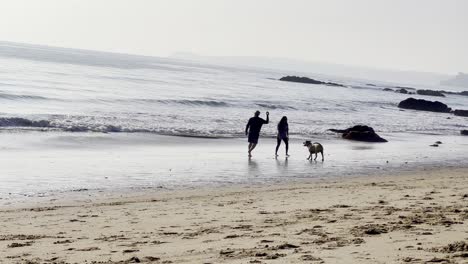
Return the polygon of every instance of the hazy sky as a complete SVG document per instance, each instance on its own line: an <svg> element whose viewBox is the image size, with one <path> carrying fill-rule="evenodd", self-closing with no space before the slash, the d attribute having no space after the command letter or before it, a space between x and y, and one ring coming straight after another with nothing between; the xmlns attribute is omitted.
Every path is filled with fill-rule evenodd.
<svg viewBox="0 0 468 264"><path fill-rule="evenodd" d="M283 57L312 61L397 69L452 73L468 70L468 1L464 0L250 0L28 0L0 0L0 40L150 55L167 56L177 52L188 52L202 55Z"/></svg>

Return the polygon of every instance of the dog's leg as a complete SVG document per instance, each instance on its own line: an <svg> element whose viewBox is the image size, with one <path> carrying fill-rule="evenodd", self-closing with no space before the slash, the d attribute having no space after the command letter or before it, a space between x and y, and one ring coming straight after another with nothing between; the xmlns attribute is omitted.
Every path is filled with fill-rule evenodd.
<svg viewBox="0 0 468 264"><path fill-rule="evenodd" d="M322 157L322 161L324 161L324 157L323 150L321 153Z"/></svg>
<svg viewBox="0 0 468 264"><path fill-rule="evenodd" d="M314 161L316 160L318 155L316 151Z"/></svg>
<svg viewBox="0 0 468 264"><path fill-rule="evenodd" d="M310 154L307 159L307 160L311 159L312 155L312 153L310 153Z"/></svg>

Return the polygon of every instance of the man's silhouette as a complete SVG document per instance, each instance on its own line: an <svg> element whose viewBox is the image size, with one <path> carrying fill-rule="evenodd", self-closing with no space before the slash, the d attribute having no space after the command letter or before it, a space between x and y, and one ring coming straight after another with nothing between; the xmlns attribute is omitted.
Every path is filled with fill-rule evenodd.
<svg viewBox="0 0 468 264"><path fill-rule="evenodd" d="M248 137L248 143L249 141L248 149L248 153L249 157L252 157L251 153L256 146L260 135L260 131L263 125L264 124L268 124L269 122L269 112L266 112L266 120L263 119L259 117L260 113L261 112L257 110L255 113L254 117L250 118L246 126L245 133Z"/></svg>

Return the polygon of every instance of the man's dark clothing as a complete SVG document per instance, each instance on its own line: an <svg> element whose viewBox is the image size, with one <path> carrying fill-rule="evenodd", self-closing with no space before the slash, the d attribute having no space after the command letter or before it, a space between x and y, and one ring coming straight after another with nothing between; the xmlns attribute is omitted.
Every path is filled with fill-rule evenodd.
<svg viewBox="0 0 468 264"><path fill-rule="evenodd" d="M251 143L257 144L258 142L259 137L261 128L262 128L263 124L268 124L268 120L265 120L259 117L253 117L249 119L249 120L246 127L246 133L248 130L248 142Z"/></svg>

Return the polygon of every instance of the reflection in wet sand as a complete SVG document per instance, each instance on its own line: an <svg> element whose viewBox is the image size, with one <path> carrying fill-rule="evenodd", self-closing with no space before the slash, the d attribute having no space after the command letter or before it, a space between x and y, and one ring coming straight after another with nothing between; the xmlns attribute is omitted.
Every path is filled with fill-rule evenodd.
<svg viewBox="0 0 468 264"><path fill-rule="evenodd" d="M278 173L283 173L283 175L289 175L286 173L288 170L288 157L285 157L284 160L278 159L278 157L275 158L277 170Z"/></svg>
<svg viewBox="0 0 468 264"><path fill-rule="evenodd" d="M94 134L90 133L76 134L77 138L67 139L68 143L63 145L64 133L25 133L20 141L15 140L16 134L1 134L0 145L15 150L0 152L1 167L0 174L0 205L25 195L33 195L56 190L63 192L83 189L92 190L107 190L119 192L132 191L136 188L180 188L209 185L258 184L303 179L389 173L395 171L424 169L455 166L466 166L466 151L468 144L467 137L440 136L426 136L412 137L406 134L398 135L399 140L393 140L385 144L370 144L346 141L341 139L322 141L325 148L325 162L306 161L307 153L300 140L291 140L290 144L292 156L286 159L283 155L274 160L271 149L277 144L275 139L265 138L255 153L254 157L246 161L244 141L234 139L209 139L173 137L143 134ZM436 148L428 147L427 142L440 141L444 142L443 146ZM57 140L61 144L53 144Z"/></svg>
<svg viewBox="0 0 468 264"><path fill-rule="evenodd" d="M248 173L251 175L256 176L258 175L260 171L259 170L258 163L255 161L251 159L253 158L249 158L248 161Z"/></svg>
<svg viewBox="0 0 468 264"><path fill-rule="evenodd" d="M351 146L351 149L354 150L371 150L376 148L371 144L367 145L363 145L355 146Z"/></svg>

